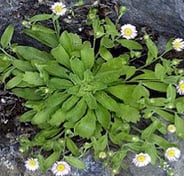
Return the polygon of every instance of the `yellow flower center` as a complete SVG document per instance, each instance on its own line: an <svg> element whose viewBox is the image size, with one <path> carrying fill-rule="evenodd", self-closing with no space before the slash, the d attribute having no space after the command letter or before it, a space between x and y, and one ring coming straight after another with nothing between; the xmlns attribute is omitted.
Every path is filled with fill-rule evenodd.
<svg viewBox="0 0 184 176"><path fill-rule="evenodd" d="M179 89L182 91L184 91L184 83L182 83L179 85Z"/></svg>
<svg viewBox="0 0 184 176"><path fill-rule="evenodd" d="M173 47L176 48L181 48L181 43L179 42L174 42Z"/></svg>
<svg viewBox="0 0 184 176"><path fill-rule="evenodd" d="M168 151L167 154L169 157L174 157L175 155L175 151L171 149L171 150Z"/></svg>
<svg viewBox="0 0 184 176"><path fill-rule="evenodd" d="M36 166L36 161L34 160L30 160L28 164L31 168L32 167Z"/></svg>
<svg viewBox="0 0 184 176"><path fill-rule="evenodd" d="M127 36L131 36L133 32L132 31L130 28L126 28L124 31L124 34Z"/></svg>
<svg viewBox="0 0 184 176"><path fill-rule="evenodd" d="M65 170L65 166L62 164L58 164L56 168L58 172L59 171L64 171Z"/></svg>
<svg viewBox="0 0 184 176"><path fill-rule="evenodd" d="M59 13L63 10L62 6L57 5L57 7L56 5L54 9L55 11L55 12Z"/></svg>
<svg viewBox="0 0 184 176"><path fill-rule="evenodd" d="M137 157L137 161L140 162L144 162L146 159L146 157L142 155L141 155Z"/></svg>

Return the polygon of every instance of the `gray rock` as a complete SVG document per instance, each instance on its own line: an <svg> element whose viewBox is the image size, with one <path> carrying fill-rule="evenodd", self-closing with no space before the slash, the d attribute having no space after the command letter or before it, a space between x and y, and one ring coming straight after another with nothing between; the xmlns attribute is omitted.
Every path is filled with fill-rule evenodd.
<svg viewBox="0 0 184 176"><path fill-rule="evenodd" d="M127 7L127 11L125 14L122 18L121 22L124 24L125 23L130 23L144 26L148 26L155 30L160 32L160 34L168 34L172 36L183 37L184 37L183 28L184 30L184 1L182 0L118 0L121 4L126 6Z"/></svg>

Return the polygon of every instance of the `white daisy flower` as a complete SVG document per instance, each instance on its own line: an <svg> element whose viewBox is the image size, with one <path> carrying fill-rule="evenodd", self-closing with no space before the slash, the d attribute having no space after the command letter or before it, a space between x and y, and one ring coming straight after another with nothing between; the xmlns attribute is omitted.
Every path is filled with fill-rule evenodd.
<svg viewBox="0 0 184 176"><path fill-rule="evenodd" d="M172 124L168 125L167 128L168 132L173 133L177 132L176 131L176 126Z"/></svg>
<svg viewBox="0 0 184 176"><path fill-rule="evenodd" d="M173 40L172 45L174 50L175 49L177 51L182 51L184 48L184 40L180 38L175 38L177 39Z"/></svg>
<svg viewBox="0 0 184 176"><path fill-rule="evenodd" d="M34 158L30 158L25 161L25 166L27 170L29 170L34 171L38 169L39 167L38 159Z"/></svg>
<svg viewBox="0 0 184 176"><path fill-rule="evenodd" d="M178 84L176 88L178 93L181 95L184 95L184 80L181 80Z"/></svg>
<svg viewBox="0 0 184 176"><path fill-rule="evenodd" d="M165 157L170 161L176 161L180 158L181 152L178 148L174 147L171 147L167 149L165 153Z"/></svg>
<svg viewBox="0 0 184 176"><path fill-rule="evenodd" d="M62 16L66 13L67 9L65 5L66 4L64 4L61 2L57 2L55 3L51 6L51 8L52 12L57 15L60 16Z"/></svg>
<svg viewBox="0 0 184 176"><path fill-rule="evenodd" d="M138 167L142 167L148 165L151 161L151 157L146 153L139 153L138 155L137 153L133 160L132 163L133 161L134 165Z"/></svg>
<svg viewBox="0 0 184 176"><path fill-rule="evenodd" d="M126 24L122 26L121 27L121 33L122 37L126 38L127 39L134 39L137 35L137 31L135 26L130 24Z"/></svg>
<svg viewBox="0 0 184 176"><path fill-rule="evenodd" d="M57 161L59 162L54 163L51 169L51 170L53 173L54 174L57 176L61 176L68 175L70 173L71 169L70 167L66 162L62 161Z"/></svg>

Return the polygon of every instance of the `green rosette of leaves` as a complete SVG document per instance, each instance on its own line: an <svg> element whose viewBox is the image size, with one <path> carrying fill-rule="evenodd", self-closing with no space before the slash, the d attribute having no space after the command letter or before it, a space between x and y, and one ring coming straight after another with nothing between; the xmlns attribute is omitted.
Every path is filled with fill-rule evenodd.
<svg viewBox="0 0 184 176"><path fill-rule="evenodd" d="M184 112L183 104L184 100L183 97L177 97L175 86L179 80L183 79L183 73L178 73L177 65L173 64L173 61L164 58L164 54L171 50L171 41L169 41L163 54L159 55L158 50L154 42L146 35L144 47L136 41L132 40L122 39L116 25L107 17L101 20L96 16L88 23L92 25L94 36L93 42L86 41L82 41L79 35L65 31L60 32L61 28L57 18L52 15L44 14L32 17L27 24L28 28L23 31L27 34L49 48L44 51L31 46L25 46L10 43L14 30L12 25L7 27L1 38L1 48L0 63L1 81L5 83L7 89L9 89L18 96L26 100L24 105L28 110L19 118L20 122L29 122L37 127L41 130L31 139L25 138L21 138L21 151L27 151L32 147L39 147L40 150L37 156L41 164L41 168L44 172L57 160L62 157L72 165L81 169L85 167L79 158L83 156L90 149L94 149L94 153L96 160L102 151L109 152L112 145L116 151L107 156L105 163L109 163L113 170L118 170L122 165L122 161L129 151L139 152L144 151L150 155L153 165L160 156L160 151L164 150L173 145L168 142L163 136L166 134L167 124L174 123L177 128L177 136L184 138L183 119L179 116ZM55 28L52 29L39 24L38 22L49 19L52 19ZM146 53L147 57L144 64L137 66L132 64L134 61L142 59L141 52ZM146 127L140 129L137 123L149 121ZM42 156L43 151L48 151L50 154L46 159ZM113 50L117 50L119 52L114 54Z"/></svg>

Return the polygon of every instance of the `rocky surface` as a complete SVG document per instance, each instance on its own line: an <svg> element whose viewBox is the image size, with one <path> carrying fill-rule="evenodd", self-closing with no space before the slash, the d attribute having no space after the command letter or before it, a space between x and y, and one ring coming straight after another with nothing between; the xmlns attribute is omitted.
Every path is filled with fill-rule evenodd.
<svg viewBox="0 0 184 176"><path fill-rule="evenodd" d="M183 14L184 8L184 1L182 0L119 0L119 2L127 7L127 11L125 15L123 17L121 21L123 23L129 23L136 24L144 26L148 26L155 30L160 32L160 34L164 35L168 35L180 37L184 37L183 29L184 27L184 12Z"/></svg>
<svg viewBox="0 0 184 176"><path fill-rule="evenodd" d="M20 124L18 121L18 116L25 110L22 105L22 100L13 95L9 92L5 90L1 84L0 89L0 129L1 133L0 138L0 176L53 176L49 170L46 174L35 172L35 173L26 171L24 165L24 160L27 158L21 154L18 149L19 146L18 141L19 136L32 133L34 128L27 124ZM135 24L141 27L146 25L156 31L158 31L161 37L160 44L164 43L166 39L161 36L171 36L184 37L183 29L184 25L184 14L182 13L184 10L184 4L183 0L119 0L115 1L101 0L101 4L105 3L104 7L108 7L108 5L112 5L111 7L118 3L127 6L127 12L123 17L121 21L122 24L127 23ZM0 0L0 35L8 24L13 23L15 26L16 34L13 40L21 44L36 44L32 40L21 33L22 27L21 22L36 14L50 12L49 6L55 1L53 0ZM150 165L144 168L136 168L132 163L132 157L131 153L126 160L129 168L120 172L119 176L167 176L166 172L158 167L158 165L152 166ZM73 168L71 176L110 176L109 170L103 168L101 162L95 162L92 157L92 155L87 155L84 159L86 165L86 169L82 171ZM74 32L79 32L81 27L83 31L83 22L85 22L85 16L82 16L88 11L89 6L77 9L77 13L74 20L72 21L66 19L63 27ZM183 176L184 174L183 166L184 162L184 154L178 162L171 163L171 167L175 170L175 176ZM168 138L176 143L180 143L182 152L184 153L184 142L176 141L172 136L168 136ZM66 0L67 6L73 6L77 1ZM86 0L85 2L93 4L95 0ZM112 8L108 8L109 11Z"/></svg>

